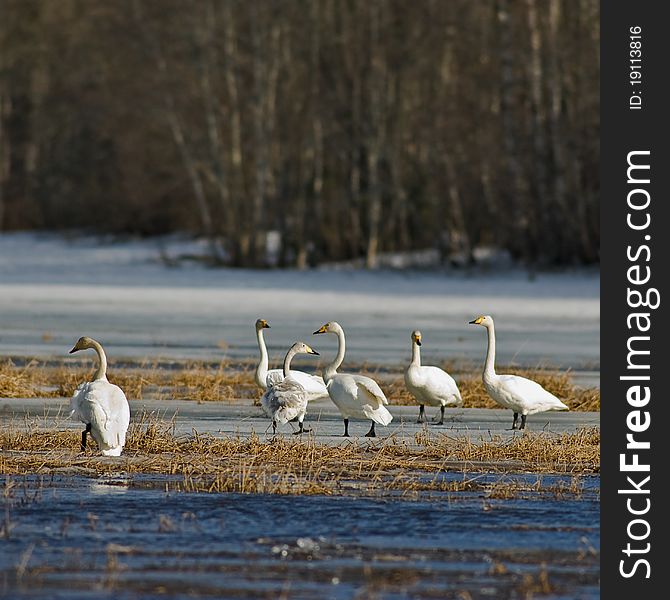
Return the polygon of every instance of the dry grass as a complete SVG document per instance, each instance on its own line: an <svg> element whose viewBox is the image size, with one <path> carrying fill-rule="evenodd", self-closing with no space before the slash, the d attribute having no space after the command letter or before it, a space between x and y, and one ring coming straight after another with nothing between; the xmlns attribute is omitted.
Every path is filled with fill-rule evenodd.
<svg viewBox="0 0 670 600"><path fill-rule="evenodd" d="M231 364L224 361L215 366L202 362L189 362L174 368L166 368L155 363L146 363L131 367L121 368L110 367L109 380L123 388L128 397L134 399L188 399L203 402L209 401L258 400L260 393L253 380L253 370L249 364ZM69 397L80 383L89 379L94 370L80 366L48 366L32 360L27 366L19 367L7 361L0 364L0 397ZM600 390L596 388L582 388L575 386L569 373L540 369L525 369L509 368L504 371L533 379L562 400L574 411L600 411ZM500 408L486 393L479 374L454 372L464 400L464 406L470 408ZM402 373L390 373L381 378L382 386L392 405L415 405L416 401L405 387ZM373 377L379 376L379 372L363 367Z"/></svg>
<svg viewBox="0 0 670 600"><path fill-rule="evenodd" d="M38 363L35 360L22 367L17 367L10 359L0 363L0 397L8 398L31 397L37 397L41 395L41 390L45 384L44 378L45 374L40 371Z"/></svg>
<svg viewBox="0 0 670 600"><path fill-rule="evenodd" d="M475 442L441 434L434 437L418 436L415 445L391 437L381 442L346 442L339 446L320 445L312 438L301 440L278 438L266 443L253 434L247 438L217 438L196 433L186 436L175 435L173 422L144 416L131 425L124 457L117 459L100 458L93 450L85 454L78 453L80 434L76 431L46 431L34 428L10 427L1 433L0 474L68 472L96 475L124 472L174 476L170 484L177 489L191 491L299 494L374 494L388 492L407 494L429 491L453 492L480 491L492 498L531 492L571 493L571 488L564 486L559 490L533 489L520 483L500 481L498 485L484 484L468 474L479 471L504 474L518 472L587 474L599 472L600 452L600 436L597 429L582 430L574 434L527 433L510 439L499 435ZM447 480L441 475L447 471L463 472L463 480Z"/></svg>
<svg viewBox="0 0 670 600"><path fill-rule="evenodd" d="M154 364L146 364L131 368L118 368L110 367L108 375L110 382L120 386L129 398L136 399L154 398L161 399L186 399L199 401L224 401L228 399L256 399L260 394L253 380L252 372L247 368L231 369L225 361L213 367L200 362L191 362L182 365L177 369L160 367ZM48 366L32 360L27 366L19 367L8 361L0 364L0 397L15 397L31 398L36 397L53 398L70 397L81 383L89 380L95 370L78 366Z"/></svg>

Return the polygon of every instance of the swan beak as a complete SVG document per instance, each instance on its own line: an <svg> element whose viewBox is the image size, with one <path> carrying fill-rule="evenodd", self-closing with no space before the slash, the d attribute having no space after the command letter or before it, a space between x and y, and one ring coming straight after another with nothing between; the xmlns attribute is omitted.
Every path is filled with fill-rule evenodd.
<svg viewBox="0 0 670 600"><path fill-rule="evenodd" d="M483 319L481 316L471 321L467 324L476 324L478 325L482 323Z"/></svg>
<svg viewBox="0 0 670 600"><path fill-rule="evenodd" d="M69 354L71 354L77 352L79 350L76 346L72 348L69 352Z"/></svg>
<svg viewBox="0 0 670 600"><path fill-rule="evenodd" d="M327 333L327 330L326 325L322 325L317 331L313 332L313 335Z"/></svg>
<svg viewBox="0 0 670 600"><path fill-rule="evenodd" d="M319 356L320 354L316 351L314 350L310 347L308 347L308 353L311 354Z"/></svg>
<svg viewBox="0 0 670 600"><path fill-rule="evenodd" d="M417 346L421 346L422 344L420 339L417 339L416 342Z"/></svg>

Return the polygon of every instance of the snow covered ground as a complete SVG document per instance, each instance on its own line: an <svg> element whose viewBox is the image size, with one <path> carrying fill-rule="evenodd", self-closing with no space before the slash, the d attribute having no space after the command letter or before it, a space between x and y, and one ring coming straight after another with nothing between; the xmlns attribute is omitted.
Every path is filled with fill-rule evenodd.
<svg viewBox="0 0 670 600"><path fill-rule="evenodd" d="M114 357L212 358L254 356L256 351L253 323L259 316L267 319L273 327L265 335L275 362L296 339L308 340L328 359L335 352L336 340L331 336L312 337L311 333L328 320L338 320L347 333L347 358L399 364L410 356L410 331L419 328L424 333L423 363L444 359L483 361L485 350L485 330L466 324L479 314L492 314L496 318L499 362L532 366L546 364L579 370L599 368L599 275L594 271L539 275L531 281L524 271L470 275L419 271L362 271L358 270L264 271L213 269L186 260L170 268L162 258L205 253L202 244L177 238L116 242L85 237L68 241L59 236L18 233L0 235L0 356L64 356L81 334L99 338Z"/></svg>

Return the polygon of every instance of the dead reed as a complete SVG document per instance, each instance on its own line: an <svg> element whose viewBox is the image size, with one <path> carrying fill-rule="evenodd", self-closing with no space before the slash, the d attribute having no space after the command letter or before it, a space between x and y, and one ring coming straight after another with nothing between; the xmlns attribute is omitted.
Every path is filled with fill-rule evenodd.
<svg viewBox="0 0 670 600"><path fill-rule="evenodd" d="M118 367L111 363L109 380L123 388L130 399L188 399L200 402L221 401L258 400L261 391L254 385L251 365L247 363L232 364L224 361L215 365L194 361L167 368L156 363L142 363L129 367ZM69 397L80 383L89 379L92 372L91 368L64 365L48 366L34 360L24 366L16 366L10 360L0 364L0 397ZM574 385L569 372L561 372L544 369L505 368L506 372L521 375L535 380L566 403L573 411L600 411L600 390L596 388L582 388ZM467 408L499 408L486 392L479 376L468 373L460 373L453 370ZM401 370L383 374L381 384L392 405L412 405L417 403L405 387ZM377 377L380 372L364 365L363 370Z"/></svg>
<svg viewBox="0 0 670 600"><path fill-rule="evenodd" d="M83 455L78 452L80 434L75 431L54 431L12 426L0 433L0 474L11 475L68 472L95 475L123 472L172 477L168 483L175 489L190 491L299 494L358 494L479 491L493 498L511 494L548 491L519 483L484 484L468 474L479 472L493 472L502 475L521 472L548 473L567 473L577 476L599 472L599 430L585 429L573 434L526 433L510 439L498 436L476 441L440 434L411 444L392 437L379 442L346 442L336 447L318 443L312 438L298 440L279 437L267 443L257 436L222 438L196 433L186 436L176 435L173 422L144 415L132 424L124 454L119 460L100 457L93 450ZM449 471L463 473L463 479L445 479L443 474ZM577 494L566 486L550 493Z"/></svg>

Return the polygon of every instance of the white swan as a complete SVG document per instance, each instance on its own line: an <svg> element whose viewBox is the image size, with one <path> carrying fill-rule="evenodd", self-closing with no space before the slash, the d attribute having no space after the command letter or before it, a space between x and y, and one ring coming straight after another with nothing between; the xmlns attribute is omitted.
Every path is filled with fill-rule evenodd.
<svg viewBox="0 0 670 600"><path fill-rule="evenodd" d="M283 378L266 390L261 399L261 405L266 413L272 420L273 434L276 433L277 422L283 424L297 418L299 425L298 434L310 431L304 429L303 425L309 394L294 377L295 372L290 370L290 363L294 356L300 353L318 355L313 349L303 342L295 342L286 354L283 366Z"/></svg>
<svg viewBox="0 0 670 600"><path fill-rule="evenodd" d="M106 356L100 343L88 337L81 337L72 349L69 354L86 349L94 349L98 355L99 365L92 381L81 384L74 393L70 405L71 411L70 416L74 416L87 425L82 433L81 448L82 452L86 449L87 433L91 433L103 455L108 456L120 456L126 441L126 434L130 419L130 408L124 392L117 386L108 382L106 375L107 363Z"/></svg>
<svg viewBox="0 0 670 600"><path fill-rule="evenodd" d="M445 406L462 406L463 403L460 392L454 379L442 369L432 366L421 366L420 350L422 335L420 331L415 331L411 334L412 346L412 359L405 372L404 376L406 387L419 403L419 412L418 423L425 422L424 405L439 406L441 411L438 425L443 425Z"/></svg>
<svg viewBox="0 0 670 600"><path fill-rule="evenodd" d="M516 429L519 414L521 414L521 422L520 429L524 429L527 415L547 411L570 410L567 406L537 383L524 377L513 375L498 375L495 371L495 331L493 318L489 316L480 316L469 323L483 326L487 329L488 337L488 349L482 379L488 394L497 402L506 408L513 409L514 415L512 429Z"/></svg>
<svg viewBox="0 0 670 600"><path fill-rule="evenodd" d="M283 380L284 377L282 369L276 369L268 370L268 354L262 329L271 328L265 319L257 319L255 326L257 339L260 352L260 360L255 372L255 382L261 389L265 390L270 387ZM310 374L300 371L292 370L292 375L295 381L297 381L309 395L309 400L328 396L328 392L326 386L322 377Z"/></svg>
<svg viewBox="0 0 670 600"><path fill-rule="evenodd" d="M348 427L350 417L367 418L372 420L371 428L365 437L375 437L375 422L385 426L392 422L393 416L385 407L389 403L378 384L372 379L363 375L338 374L337 369L343 361L345 353L345 338L343 328L335 321L327 323L313 334L331 333L338 336L338 352L333 362L325 368L323 373L329 395L340 411L344 420L345 429L344 436L349 438Z"/></svg>

